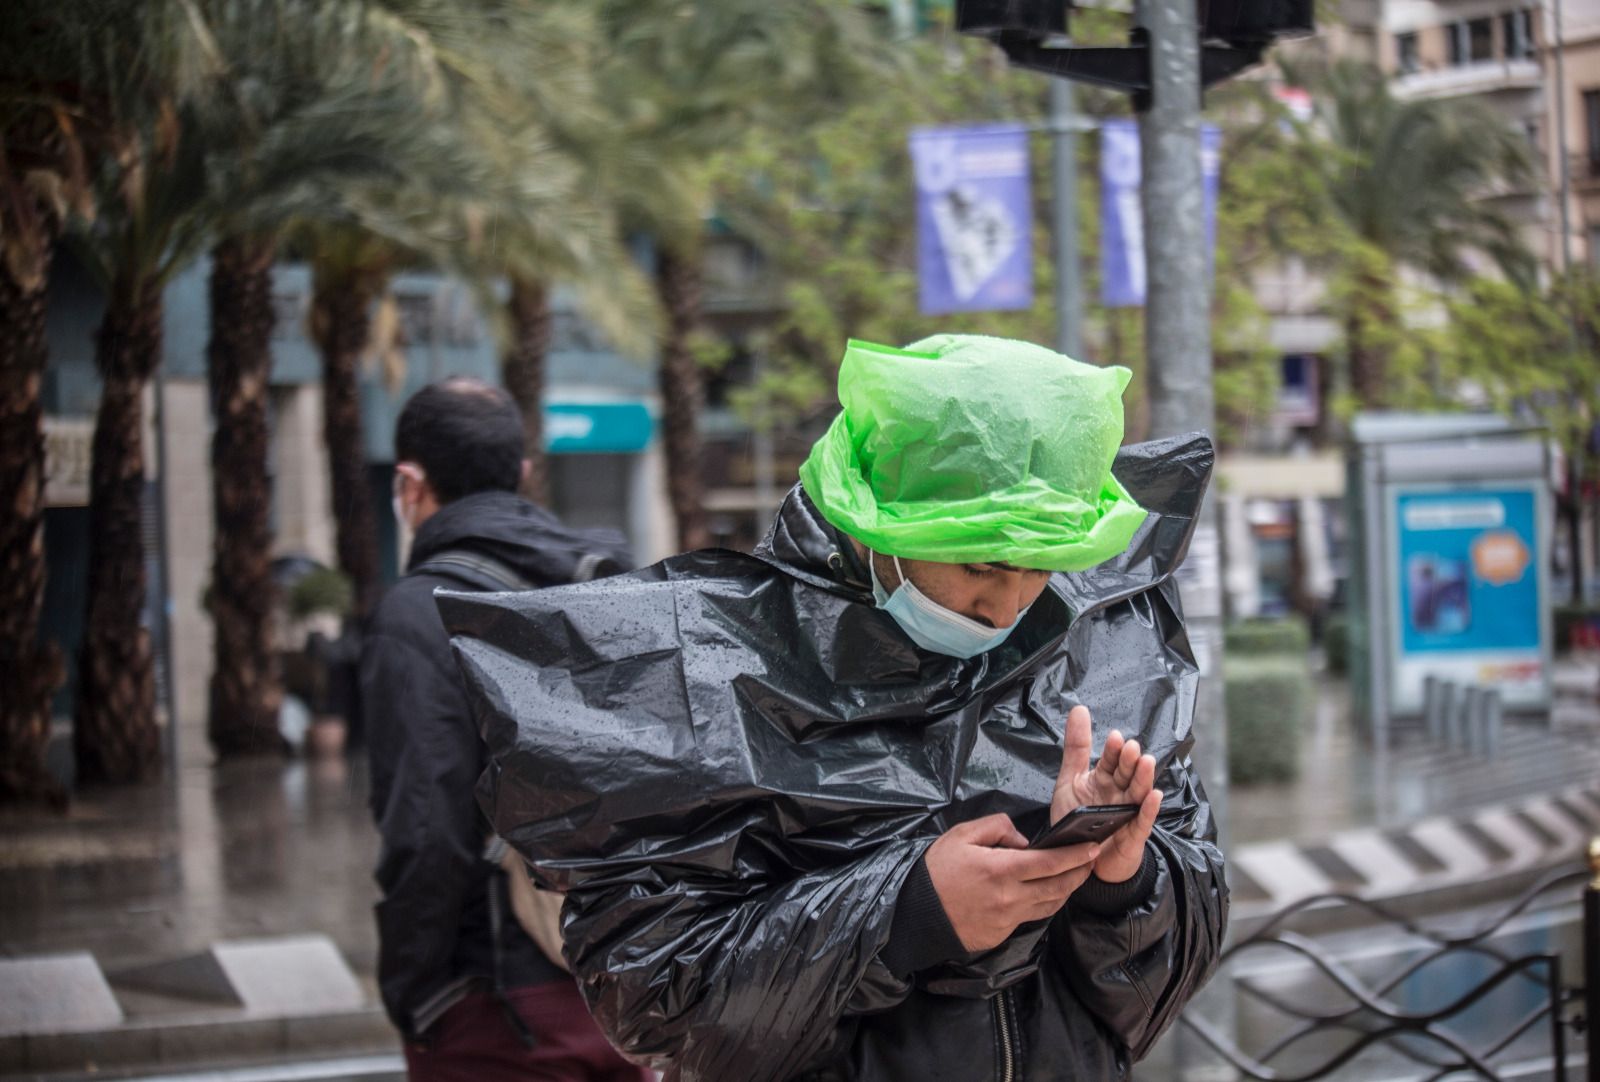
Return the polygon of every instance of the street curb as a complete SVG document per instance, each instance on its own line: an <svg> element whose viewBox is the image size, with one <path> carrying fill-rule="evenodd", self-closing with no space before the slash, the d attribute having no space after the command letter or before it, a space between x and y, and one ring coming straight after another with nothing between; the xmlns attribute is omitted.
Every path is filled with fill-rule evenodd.
<svg viewBox="0 0 1600 1082"><path fill-rule="evenodd" d="M1493 806L1468 815L1435 817L1395 829L1369 828L1344 832L1317 843L1266 842L1236 847L1226 855L1234 894L1230 922L1232 935L1246 934L1287 906L1317 895L1341 893L1384 904L1399 913L1435 911L1443 900L1453 909L1502 897L1533 884L1544 872L1564 866L1581 867L1589 839L1600 835L1600 785L1576 787L1513 804ZM1360 907L1330 905L1310 907L1300 924L1313 923L1319 930L1359 926L1376 919Z"/></svg>
<svg viewBox="0 0 1600 1082"><path fill-rule="evenodd" d="M201 1065L236 1064L275 1058L399 1052L399 1038L381 1009L374 1005L352 1010L300 1017L240 1017L237 1013L213 1011L195 1015L138 1020L104 1030L71 1033L22 1035L0 1038L0 1074L7 1077L87 1075L108 1076L158 1068L169 1074Z"/></svg>

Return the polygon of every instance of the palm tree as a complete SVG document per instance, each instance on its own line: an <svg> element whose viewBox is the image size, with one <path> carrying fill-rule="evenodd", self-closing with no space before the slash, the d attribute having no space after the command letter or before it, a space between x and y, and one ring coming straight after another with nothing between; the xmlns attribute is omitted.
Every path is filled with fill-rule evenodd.
<svg viewBox="0 0 1600 1082"><path fill-rule="evenodd" d="M0 506L8 510L0 519L0 801L60 801L63 793L43 765L50 727L50 698L63 673L59 649L37 642L45 588L44 536L45 453L40 389L48 357L45 329L46 294L53 252L69 200L80 202L88 195L81 147L63 101L50 101L45 88L63 85L63 57L54 51L61 37L37 33L48 28L31 7L12 13L24 32L5 36L0 46L0 69L13 74L0 96Z"/></svg>
<svg viewBox="0 0 1600 1082"><path fill-rule="evenodd" d="M82 260L105 292L106 307L95 337L95 361L102 383L91 457L87 615L79 657L74 740L78 777L86 781L123 782L151 778L160 768L152 642L143 622L146 588L142 527L145 486L142 397L162 353L162 292L169 278L191 260L204 242L204 150L197 139L184 137L198 89L214 71L210 46L180 2L80 2L58 5L80 17L85 112L94 116L99 135L95 149L96 215L93 222L75 218L70 234Z"/></svg>
<svg viewBox="0 0 1600 1082"><path fill-rule="evenodd" d="M871 89L873 78L896 62L888 43L856 4L827 0L773 5L757 0L735 0L686 8L669 0L611 0L601 6L604 39L613 44L600 80L621 129L648 166L619 191L626 220L642 224L655 235L657 250L654 283L664 317L658 377L663 409L662 436L679 545L688 550L710 543L703 502L699 417L704 401L704 383L692 343L700 323L702 300L700 241L704 215L710 210L710 176L705 160L758 124L792 127L809 124Z"/></svg>
<svg viewBox="0 0 1600 1082"><path fill-rule="evenodd" d="M362 218L373 191L404 186L432 168L435 147L417 134L420 127L443 123L437 90L441 77L431 42L412 18L438 12L432 0L308 4L300 0L206 0L202 7L229 69L224 93L213 100L229 153L214 156L210 181L219 217L211 267L211 335L206 355L215 425L213 440L214 567L209 601L216 631L208 717L210 740L220 755L283 749L276 719L282 695L270 643L272 604L268 403L272 335L271 274L280 235L293 223L349 221ZM339 467L335 490L342 505L357 501L355 513L340 516L340 552L346 567L365 567L366 600L376 581L376 551L369 506L362 540L359 508L366 504L363 480L345 467L361 460L354 364L356 350L333 347L328 436ZM347 332L365 342L366 306L357 302L354 318L318 319L325 340Z"/></svg>
<svg viewBox="0 0 1600 1082"><path fill-rule="evenodd" d="M1403 99L1395 97L1381 74L1365 65L1344 61L1305 78L1290 70L1290 79L1311 84L1318 102L1314 121L1301 127L1299 170L1305 184L1300 207L1321 218L1310 223L1324 245L1317 261L1336 270L1334 291L1342 307L1353 394L1365 409L1384 406L1390 387L1388 333L1400 323L1399 278L1402 268L1424 274L1443 284L1459 283L1472 276L1474 260L1488 260L1507 276L1523 282L1532 274L1532 259L1517 234L1516 225L1492 197L1507 191L1523 190L1534 174L1527 139L1499 115L1476 99Z"/></svg>

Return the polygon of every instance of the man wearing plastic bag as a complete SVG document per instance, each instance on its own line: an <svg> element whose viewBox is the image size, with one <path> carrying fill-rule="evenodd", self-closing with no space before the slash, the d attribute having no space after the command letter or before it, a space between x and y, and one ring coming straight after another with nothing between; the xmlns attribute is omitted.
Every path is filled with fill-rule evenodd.
<svg viewBox="0 0 1600 1082"><path fill-rule="evenodd" d="M524 594L438 596L493 757L478 792L493 825L531 861L536 878L568 892L563 929L567 956L598 1022L624 1053L684 1080L854 1079L1121 1079L1179 1012L1216 963L1228 901L1209 808L1188 760L1197 675L1173 582L1212 463L1211 445L1200 435L1119 449L1126 369L1089 367L1028 343L946 334L899 350L852 341L839 370L842 411L809 458L757 553L692 552L608 581ZM1138 802L1140 815L1101 845L1029 851L1028 837L1081 803Z"/></svg>

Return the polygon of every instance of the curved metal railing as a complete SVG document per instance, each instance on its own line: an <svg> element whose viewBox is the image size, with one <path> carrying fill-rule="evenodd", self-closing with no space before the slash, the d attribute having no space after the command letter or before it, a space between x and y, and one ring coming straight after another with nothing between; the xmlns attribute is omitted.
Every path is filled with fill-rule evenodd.
<svg viewBox="0 0 1600 1082"><path fill-rule="evenodd" d="M1585 883L1591 873L1577 869L1548 873L1501 910L1468 931L1451 933L1430 928L1382 903L1339 892L1307 897L1273 915L1263 926L1228 947L1220 957L1222 966L1246 953L1285 952L1306 965L1330 986L1331 995L1313 1007L1292 1004L1251 978L1237 978L1239 992L1291 1020L1266 1046L1248 1053L1197 1011L1186 1012L1178 1021L1243 1075L1258 1082L1308 1082L1329 1076L1375 1045L1385 1045L1427 1071L1427 1082L1464 1070L1490 1082L1502 1082L1493 1060L1543 1021L1549 1024L1554 1079L1566 1080L1566 1031L1583 1029L1583 1016L1567 1009L1584 994L1563 984L1560 955L1546 950L1513 955L1490 942L1509 922L1547 895ZM1420 953L1376 981L1366 981L1310 938L1286 927L1294 917L1309 910L1335 905L1362 909L1389 928L1406 932L1424 945ZM1444 1026L1511 982L1528 981L1540 987L1543 1002L1502 1030L1471 1042ZM1394 993L1443 959L1475 956L1496 968L1466 988L1449 990L1454 998L1427 1009L1408 1009L1393 1000ZM1312 1040L1348 1037L1337 1049L1309 1067L1291 1069L1273 1065ZM1594 907L1586 897L1586 922Z"/></svg>

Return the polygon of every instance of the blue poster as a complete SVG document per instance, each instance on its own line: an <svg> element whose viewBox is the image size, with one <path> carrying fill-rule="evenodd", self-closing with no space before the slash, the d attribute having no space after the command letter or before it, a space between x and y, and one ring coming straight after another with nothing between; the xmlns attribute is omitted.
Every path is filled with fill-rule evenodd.
<svg viewBox="0 0 1600 1082"><path fill-rule="evenodd" d="M1524 489L1444 492L1403 492L1397 495L1402 650L1407 654L1474 651L1535 650L1541 645L1534 492Z"/></svg>
<svg viewBox="0 0 1600 1082"><path fill-rule="evenodd" d="M1548 700L1548 680L1538 494L1532 486L1483 489L1391 488L1393 524L1391 564L1396 651L1391 661L1392 703L1400 711L1421 710L1424 682L1428 676L1499 690L1507 707L1537 707Z"/></svg>
<svg viewBox="0 0 1600 1082"><path fill-rule="evenodd" d="M1030 308L1032 301L1031 240L1031 205L1027 132L1021 125L993 125L915 130L909 139L917 197L919 296L922 314Z"/></svg>
<svg viewBox="0 0 1600 1082"><path fill-rule="evenodd" d="M1139 307L1145 304L1147 275L1141 197L1142 170L1139 129L1134 120L1108 120L1101 123L1101 192L1102 236L1101 241L1102 303L1108 307ZM1215 245L1216 209L1220 171L1221 130L1213 125L1201 125L1201 162L1204 224L1208 259L1213 259Z"/></svg>

